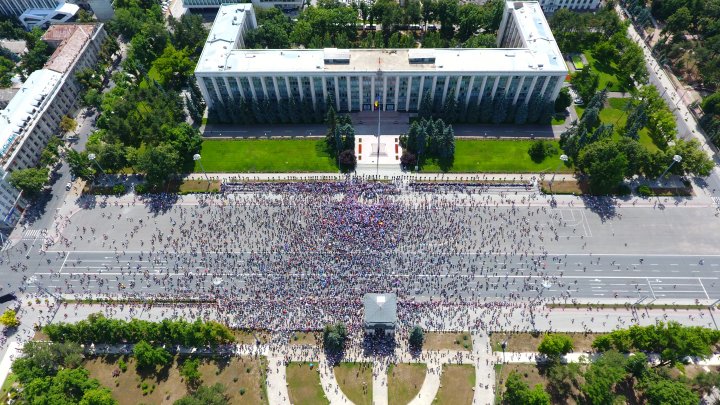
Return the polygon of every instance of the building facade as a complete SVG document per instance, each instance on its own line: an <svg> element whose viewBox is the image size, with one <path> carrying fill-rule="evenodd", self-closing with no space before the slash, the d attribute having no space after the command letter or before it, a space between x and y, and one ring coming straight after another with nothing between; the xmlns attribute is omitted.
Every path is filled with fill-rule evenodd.
<svg viewBox="0 0 720 405"><path fill-rule="evenodd" d="M582 11L589 11L597 9L601 5L601 0L540 0L540 4L545 12L552 13L562 8L566 8L571 10Z"/></svg>
<svg viewBox="0 0 720 405"><path fill-rule="evenodd" d="M101 46L107 36L102 24L62 24L51 26L46 32L42 39L56 48L44 68L31 73L21 88L0 113L0 163L2 180L0 184L0 226L13 227L23 207L23 200L16 195L17 191L7 181L8 174L15 170L20 170L36 166L43 150L51 136L59 134L59 124L63 116L69 114L77 108L78 97L81 90L75 78L77 72L86 67L93 67L96 63Z"/></svg>
<svg viewBox="0 0 720 405"><path fill-rule="evenodd" d="M259 50L242 49L242 33L257 26L252 5L242 4L221 6L195 71L198 84L210 108L242 99L275 101L292 98L298 100L311 99L314 105L332 98L338 111L349 112L371 110L376 100L384 110L413 112L419 109L423 97L429 96L436 105L444 103L449 96L461 104L480 103L484 98L511 97L513 104L520 102L527 103L535 96L548 100L555 100L568 71L538 2L514 2L508 1L498 35L498 49L305 49Z"/></svg>
<svg viewBox="0 0 720 405"><path fill-rule="evenodd" d="M18 18L20 22L24 25L26 29L31 29L35 27L43 27L53 23L60 23L69 21L80 9L78 4L91 9L98 21L106 21L112 18L114 14L112 4L112 0L71 0L67 1L55 0L0 0L0 15Z"/></svg>

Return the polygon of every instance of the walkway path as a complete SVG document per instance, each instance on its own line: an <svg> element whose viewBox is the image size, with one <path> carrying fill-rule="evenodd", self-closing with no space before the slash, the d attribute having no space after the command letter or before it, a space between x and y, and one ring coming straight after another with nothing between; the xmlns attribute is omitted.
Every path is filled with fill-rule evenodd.
<svg viewBox="0 0 720 405"><path fill-rule="evenodd" d="M437 394L437 392L440 387L440 380L442 368L442 363L431 357L426 364L427 368L426 375L420 390L416 397L408 405L430 405Z"/></svg>
<svg viewBox="0 0 720 405"><path fill-rule="evenodd" d="M373 393L373 405L388 405L388 366L386 361L375 361L373 364L373 381L372 385Z"/></svg>
<svg viewBox="0 0 720 405"><path fill-rule="evenodd" d="M473 353L475 357L476 384L473 403L477 405L492 405L494 402L494 394L493 390L495 383L495 372L494 370L495 358L491 349L489 336L485 333L477 331L472 333L472 337Z"/></svg>
<svg viewBox="0 0 720 405"><path fill-rule="evenodd" d="M269 404L272 405L288 404L290 402L287 385L286 372L286 368L282 357L272 356L267 357L268 363L268 368L266 380L267 384L267 389Z"/></svg>

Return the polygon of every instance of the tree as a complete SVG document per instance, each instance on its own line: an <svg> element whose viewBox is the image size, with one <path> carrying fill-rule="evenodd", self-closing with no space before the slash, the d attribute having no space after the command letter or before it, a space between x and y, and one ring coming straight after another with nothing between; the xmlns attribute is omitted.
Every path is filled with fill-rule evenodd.
<svg viewBox="0 0 720 405"><path fill-rule="evenodd" d="M538 347L538 351L553 362L558 362L562 356L572 351L573 347L572 340L567 335L551 334L546 334L543 338Z"/></svg>
<svg viewBox="0 0 720 405"><path fill-rule="evenodd" d="M161 347L155 348L145 341L143 339L133 347L133 353L135 357L138 370L139 369L152 370L159 366L164 366L170 361L172 357L168 351Z"/></svg>
<svg viewBox="0 0 720 405"><path fill-rule="evenodd" d="M640 379L647 373L648 365L648 359L647 355L641 352L638 352L628 357L625 367L625 370L630 373L634 377Z"/></svg>
<svg viewBox="0 0 720 405"><path fill-rule="evenodd" d="M323 342L325 350L331 353L336 354L342 353L345 347L347 336L347 329L343 323L339 323L334 325L326 325L323 331Z"/></svg>
<svg viewBox="0 0 720 405"><path fill-rule="evenodd" d="M666 25L662 32L674 34L681 34L690 29L690 25L693 19L693 17L690 11L687 7L679 7L666 21Z"/></svg>
<svg viewBox="0 0 720 405"><path fill-rule="evenodd" d="M208 31L203 25L203 21L201 16L196 14L186 13L178 20L169 15L168 19L168 23L171 29L171 41L176 49L187 49L190 55L197 57L201 52L208 35Z"/></svg>
<svg viewBox="0 0 720 405"><path fill-rule="evenodd" d="M79 366L83 360L82 349L80 345L76 343L52 343L31 341L24 344L22 351L23 356L15 360L12 365L12 371L16 375L21 383L26 384L35 379L53 376L63 367L73 368Z"/></svg>
<svg viewBox="0 0 720 405"><path fill-rule="evenodd" d="M611 142L598 142L589 145L580 152L578 163L579 169L589 176L589 185L593 193L602 195L610 193L619 184L624 180L628 165L628 161L627 157L619 153L617 146Z"/></svg>
<svg viewBox="0 0 720 405"><path fill-rule="evenodd" d="M505 384L505 393L503 394L502 403L506 405L550 405L551 403L550 397L545 391L542 385L538 384L531 390L528 386L522 379L519 373L512 371L508 377Z"/></svg>
<svg viewBox="0 0 720 405"><path fill-rule="evenodd" d="M504 122L507 116L507 104L505 94L501 91L498 90L495 95L493 101L492 112L492 124L499 124Z"/></svg>
<svg viewBox="0 0 720 405"><path fill-rule="evenodd" d="M226 387L220 383L217 383L210 387L203 386L199 387L196 391L177 401L175 401L174 405L223 405L227 404L228 398L227 394L225 393Z"/></svg>
<svg viewBox="0 0 720 405"><path fill-rule="evenodd" d="M48 179L49 170L46 168L28 168L26 169L16 170L11 173L9 182L15 187L23 191L27 196L35 196L42 191Z"/></svg>
<svg viewBox="0 0 720 405"><path fill-rule="evenodd" d="M600 405L613 405L616 396L613 391L613 386L624 379L626 373L625 369L626 361L625 357L617 351L610 351L604 353L591 364L585 375L585 383L581 388L590 403Z"/></svg>
<svg viewBox="0 0 720 405"><path fill-rule="evenodd" d="M696 405L699 401L698 395L691 390L682 382L661 378L651 382L644 393L650 405L663 405L667 404L680 405Z"/></svg>
<svg viewBox="0 0 720 405"><path fill-rule="evenodd" d="M528 150L528 154L534 162L539 163L543 161L546 157L554 155L557 153L557 149L555 147L552 143L541 140L535 140Z"/></svg>
<svg viewBox="0 0 720 405"><path fill-rule="evenodd" d="M529 109L527 104L521 100L519 100L516 109L515 113L514 122L517 125L523 125L527 123L528 115L528 111Z"/></svg>
<svg viewBox="0 0 720 405"><path fill-rule="evenodd" d="M195 65L190 58L187 50L183 49L178 50L170 43L164 50L162 54L151 64L158 76L158 82L163 86L175 88L184 85L192 74L194 70Z"/></svg>
<svg viewBox="0 0 720 405"><path fill-rule="evenodd" d="M137 153L134 157L133 165L138 172L145 173L145 180L152 186L159 186L177 173L178 167L180 160L178 153L172 145L168 144L161 144L157 146Z"/></svg>
<svg viewBox="0 0 720 405"><path fill-rule="evenodd" d="M565 112L567 108L571 106L572 102L572 97L569 92L569 87L563 87L557 97L555 101L554 108L555 106L555 112L558 113Z"/></svg>
<svg viewBox="0 0 720 405"><path fill-rule="evenodd" d="M77 177L86 180L90 180L94 176L95 172L91 162L88 157L88 153L86 151L82 152L78 152L73 149L69 149L67 152L66 158L72 174Z"/></svg>
<svg viewBox="0 0 720 405"><path fill-rule="evenodd" d="M423 118L430 118L432 115L432 110L433 102L430 90L427 90L423 95L418 113L418 117Z"/></svg>
<svg viewBox="0 0 720 405"><path fill-rule="evenodd" d="M468 40L464 42L463 47L466 48L492 48L496 47L496 35L487 33L480 34L471 36Z"/></svg>
<svg viewBox="0 0 720 405"><path fill-rule="evenodd" d="M352 149L348 149L343 151L339 154L338 159L341 171L345 173L354 171L357 163L356 158L354 153Z"/></svg>
<svg viewBox="0 0 720 405"><path fill-rule="evenodd" d="M184 361L180 369L180 375L186 379L188 384L192 387L196 387L201 382L202 376L199 370L199 359L195 358L196 359L188 359Z"/></svg>
<svg viewBox="0 0 720 405"><path fill-rule="evenodd" d="M7 309L0 317L0 323L7 328L15 328L19 326L20 322L17 316L15 311L11 309Z"/></svg>
<svg viewBox="0 0 720 405"><path fill-rule="evenodd" d="M86 390L78 405L115 405L118 403L112 396L110 389L104 388L97 388Z"/></svg>
<svg viewBox="0 0 720 405"><path fill-rule="evenodd" d="M69 132L74 131L77 127L77 122L72 118L68 116L64 116L61 118L60 127L61 131L65 132Z"/></svg>
<svg viewBox="0 0 720 405"><path fill-rule="evenodd" d="M410 347L417 350L421 349L424 341L424 333L423 329L419 326L415 326L412 330L409 337L409 343Z"/></svg>

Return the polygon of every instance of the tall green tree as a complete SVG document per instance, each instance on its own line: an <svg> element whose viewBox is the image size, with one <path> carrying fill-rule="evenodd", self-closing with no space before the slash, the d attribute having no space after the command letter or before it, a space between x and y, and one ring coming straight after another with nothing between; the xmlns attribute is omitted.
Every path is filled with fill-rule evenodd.
<svg viewBox="0 0 720 405"><path fill-rule="evenodd" d="M28 168L26 169L14 170L10 175L9 183L22 191L27 196L35 196L41 192L48 180L49 170L46 168Z"/></svg>

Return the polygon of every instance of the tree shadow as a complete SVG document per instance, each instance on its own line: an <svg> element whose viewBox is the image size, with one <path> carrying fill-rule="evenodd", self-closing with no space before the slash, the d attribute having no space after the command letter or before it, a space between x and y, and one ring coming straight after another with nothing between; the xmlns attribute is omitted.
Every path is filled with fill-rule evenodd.
<svg viewBox="0 0 720 405"><path fill-rule="evenodd" d="M166 214L179 200L179 195L175 193L162 193L158 194L145 194L138 197L145 205L148 210L156 215Z"/></svg>
<svg viewBox="0 0 720 405"><path fill-rule="evenodd" d="M606 196L595 196L582 194L581 198L586 208L598 216L602 222L618 217L617 208L612 197Z"/></svg>
<svg viewBox="0 0 720 405"><path fill-rule="evenodd" d="M40 193L33 199L29 208L25 210L21 223L29 226L33 225L36 221L43 217L46 213L48 204L52 198L52 194L51 190L47 190Z"/></svg>

